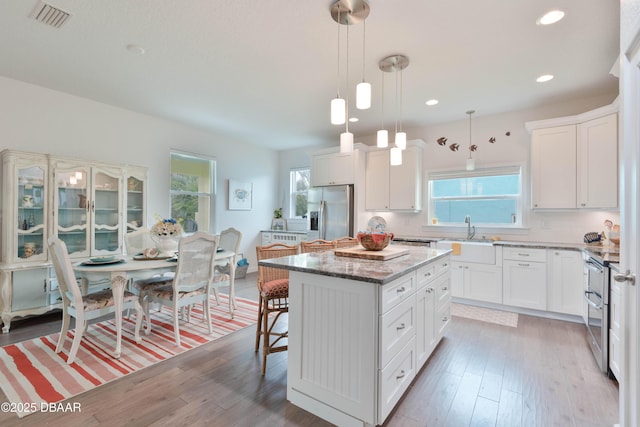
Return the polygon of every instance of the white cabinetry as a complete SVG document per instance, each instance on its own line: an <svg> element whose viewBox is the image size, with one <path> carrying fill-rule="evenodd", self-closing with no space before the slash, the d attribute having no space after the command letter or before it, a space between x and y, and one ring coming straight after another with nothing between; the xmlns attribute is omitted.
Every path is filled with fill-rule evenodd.
<svg viewBox="0 0 640 427"><path fill-rule="evenodd" d="M365 209L377 211L387 210L420 211L422 202L422 154L421 141L411 142L419 145L409 145L403 152L403 160L401 165L390 166L389 150L377 150L368 152L365 176Z"/></svg>
<svg viewBox="0 0 640 427"><path fill-rule="evenodd" d="M617 113L582 123L578 127L578 179L577 183L578 207L589 208L613 208L618 206L618 158Z"/></svg>
<svg viewBox="0 0 640 427"><path fill-rule="evenodd" d="M535 249L511 247L505 247L503 250L503 304L512 306L528 308L540 310L546 310L547 304L546 249Z"/></svg>
<svg viewBox="0 0 640 427"><path fill-rule="evenodd" d="M436 346L450 322L449 256L439 258L384 285L355 280L296 271L290 271L290 281L289 360L287 382L287 400L337 425L382 425L411 384L416 375ZM321 303L328 300L336 302L332 304Z"/></svg>
<svg viewBox="0 0 640 427"><path fill-rule="evenodd" d="M582 314L583 302L583 276L584 264L581 252L572 250L566 250L548 249L547 254L548 277L547 284L547 310L554 312L579 316Z"/></svg>
<svg viewBox="0 0 640 427"><path fill-rule="evenodd" d="M318 186L350 184L354 184L354 174L355 156L354 152L348 153L341 153L337 152L335 153L316 154L312 155L311 180L311 186Z"/></svg>
<svg viewBox="0 0 640 427"><path fill-rule="evenodd" d="M494 264L484 264L465 262L457 262L453 261L452 268L451 278L453 289L452 296L493 303L502 304L502 269Z"/></svg>
<svg viewBox="0 0 640 427"><path fill-rule="evenodd" d="M531 151L532 177L532 208L576 208L576 191L577 173L576 128L574 124L566 126L534 130L532 134Z"/></svg>
<svg viewBox="0 0 640 427"><path fill-rule="evenodd" d="M126 216L126 232L133 231L147 227L147 200L146 196L147 192L148 173L147 168L131 166L127 166L125 171L126 185L126 204L125 208Z"/></svg>
<svg viewBox="0 0 640 427"><path fill-rule="evenodd" d="M532 207L538 209L577 208L617 208L618 168L617 106L609 106L576 116L526 123L526 127L532 133L531 146L531 167Z"/></svg>

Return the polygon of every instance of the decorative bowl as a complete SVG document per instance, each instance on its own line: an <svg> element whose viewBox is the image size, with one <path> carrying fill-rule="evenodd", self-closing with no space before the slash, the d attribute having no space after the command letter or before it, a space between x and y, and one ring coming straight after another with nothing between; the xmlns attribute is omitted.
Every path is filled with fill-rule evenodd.
<svg viewBox="0 0 640 427"><path fill-rule="evenodd" d="M366 250L375 251L379 251L385 248L394 237L393 233L385 232L387 233L370 233L360 232L356 235L359 242Z"/></svg>

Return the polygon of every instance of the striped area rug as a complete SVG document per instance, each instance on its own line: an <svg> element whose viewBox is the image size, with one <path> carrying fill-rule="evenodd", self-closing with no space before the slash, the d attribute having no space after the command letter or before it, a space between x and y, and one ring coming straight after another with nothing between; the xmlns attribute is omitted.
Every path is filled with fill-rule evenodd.
<svg viewBox="0 0 640 427"><path fill-rule="evenodd" d="M171 311L164 307L159 311L151 309L152 329L150 336L141 333L143 343L136 345L134 336L135 314L130 320L123 316L122 354L118 360L109 356L115 347L115 322L111 320L90 324L83 337L75 362L70 365L65 364L74 335L74 330L69 331L63 352L54 353L60 333L5 346L0 349L0 385L8 400L17 408L23 407L24 411L17 412L18 417L22 417L48 404L59 402L147 367L254 324L257 318L257 302L238 298L233 320L228 313L228 296L220 293L220 306L212 299L213 334L209 335L207 326L202 320L202 306L198 305L192 309L191 322L180 321L181 346L177 347L174 340Z"/></svg>

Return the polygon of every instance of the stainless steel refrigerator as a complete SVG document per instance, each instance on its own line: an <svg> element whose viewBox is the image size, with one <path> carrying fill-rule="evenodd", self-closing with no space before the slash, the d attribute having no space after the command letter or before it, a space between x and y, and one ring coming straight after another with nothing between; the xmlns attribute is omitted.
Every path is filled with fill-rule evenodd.
<svg viewBox="0 0 640 427"><path fill-rule="evenodd" d="M310 239L321 238L319 239L331 240L346 236L354 236L353 231L354 226L353 197L353 185L314 187L308 190L308 207L310 223L310 231L308 237Z"/></svg>

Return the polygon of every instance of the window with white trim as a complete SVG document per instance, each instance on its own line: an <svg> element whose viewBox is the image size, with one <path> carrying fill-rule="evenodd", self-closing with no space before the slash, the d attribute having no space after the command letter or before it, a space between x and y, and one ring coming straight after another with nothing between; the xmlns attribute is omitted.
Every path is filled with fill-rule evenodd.
<svg viewBox="0 0 640 427"><path fill-rule="evenodd" d="M289 218L302 218L307 216L307 204L308 190L310 187L310 168L300 168L296 169L291 169L290 174L290 201Z"/></svg>
<svg viewBox="0 0 640 427"><path fill-rule="evenodd" d="M196 155L171 152L170 156L170 169L171 177L170 184L171 216L182 225L185 232L205 231L214 232L214 211L216 181L216 160Z"/></svg>
<svg viewBox="0 0 640 427"><path fill-rule="evenodd" d="M474 224L501 227L522 227L523 204L522 166L508 166L464 171L430 172L428 186L428 224L449 225L455 226L464 224L465 217L469 216Z"/></svg>

